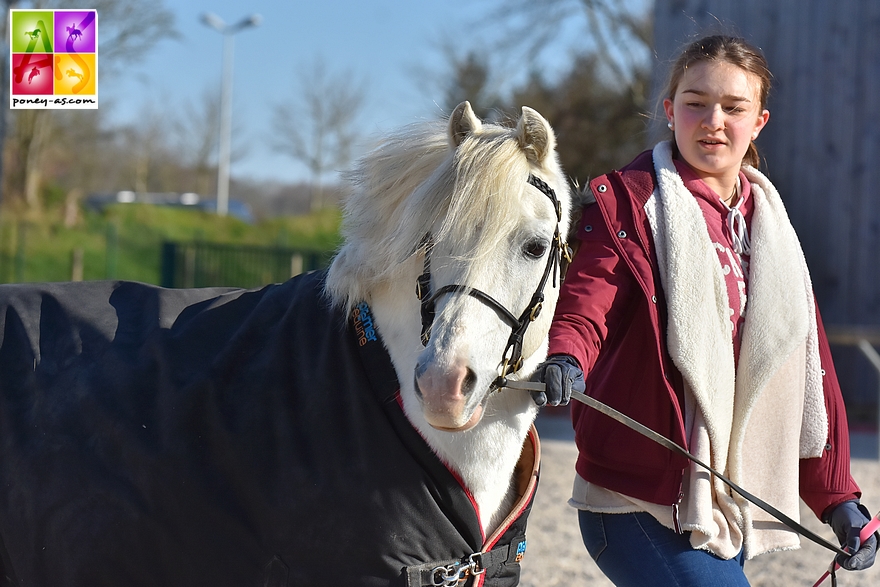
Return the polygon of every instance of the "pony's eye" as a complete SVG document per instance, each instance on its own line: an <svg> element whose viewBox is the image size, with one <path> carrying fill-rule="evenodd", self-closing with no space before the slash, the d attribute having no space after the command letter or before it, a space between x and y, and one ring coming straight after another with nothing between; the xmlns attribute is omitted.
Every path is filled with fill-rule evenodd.
<svg viewBox="0 0 880 587"><path fill-rule="evenodd" d="M523 251L526 256L536 259L543 257L546 252L549 244L543 239L534 238L527 242L523 247Z"/></svg>

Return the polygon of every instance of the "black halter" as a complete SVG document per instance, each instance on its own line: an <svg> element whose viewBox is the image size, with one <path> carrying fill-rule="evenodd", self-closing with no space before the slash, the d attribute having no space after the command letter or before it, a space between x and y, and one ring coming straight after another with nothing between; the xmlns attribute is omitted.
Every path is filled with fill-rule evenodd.
<svg viewBox="0 0 880 587"><path fill-rule="evenodd" d="M570 263L570 252L567 245L562 242L559 230L559 224L562 219L561 205L554 191L547 183L531 174L528 179L528 183L537 188L550 199L556 212L557 222L552 245L542 277L526 309L517 317L489 295L477 289L468 286L456 284L445 285L431 295L430 253L433 246L433 241L429 233L423 241L425 248L424 270L417 280L416 294L421 303L421 317L422 323L421 340L423 345L427 345L435 315L435 303L439 297L448 293L461 293L472 296L492 309L511 327L512 331L502 357L500 375L492 383L490 389L503 387L508 375L520 369L523 361L522 352L523 339L528 326L540 313L544 299L543 291L552 271L555 288L562 256Z"/></svg>

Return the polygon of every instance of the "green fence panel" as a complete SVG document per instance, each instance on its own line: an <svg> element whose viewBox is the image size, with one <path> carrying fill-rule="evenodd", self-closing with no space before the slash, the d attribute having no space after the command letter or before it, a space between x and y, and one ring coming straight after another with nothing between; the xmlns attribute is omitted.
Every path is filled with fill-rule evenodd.
<svg viewBox="0 0 880 587"><path fill-rule="evenodd" d="M303 250L290 248L234 245L199 242L182 243L165 241L161 246L161 277L160 282L163 287L178 288L228 286L235 287L253 288L272 283L282 282L299 273L327 267L332 257L332 252Z"/></svg>

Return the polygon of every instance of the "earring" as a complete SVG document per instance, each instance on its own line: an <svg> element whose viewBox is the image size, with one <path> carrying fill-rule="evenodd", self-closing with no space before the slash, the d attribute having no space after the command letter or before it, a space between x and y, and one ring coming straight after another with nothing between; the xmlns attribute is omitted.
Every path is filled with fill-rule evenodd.
<svg viewBox="0 0 880 587"><path fill-rule="evenodd" d="M667 124L667 125L670 130L674 130L674 126L672 121L669 121Z"/></svg>

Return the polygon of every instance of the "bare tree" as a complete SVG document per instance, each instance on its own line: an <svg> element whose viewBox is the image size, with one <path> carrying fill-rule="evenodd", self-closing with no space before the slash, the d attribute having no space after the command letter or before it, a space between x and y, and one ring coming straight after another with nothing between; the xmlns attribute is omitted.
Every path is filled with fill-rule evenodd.
<svg viewBox="0 0 880 587"><path fill-rule="evenodd" d="M196 179L196 192L203 195L211 193L212 179L215 174L215 164L213 160L216 153L219 137L219 127L217 121L220 115L220 98L214 87L203 90L200 100L196 103L188 103L183 111L183 117L175 125L177 133L180 138L185 160L194 168ZM237 136L234 131L231 136Z"/></svg>
<svg viewBox="0 0 880 587"><path fill-rule="evenodd" d="M102 118L98 110L60 110L54 112L54 120L57 128L64 131L54 134L51 145L44 156L51 164L50 180L65 191L63 219L66 226L71 227L80 221L79 201L90 192L107 191L116 183L114 175L119 172L119 149L114 148L115 129L102 127ZM106 165L110 160L118 165Z"/></svg>
<svg viewBox="0 0 880 587"><path fill-rule="evenodd" d="M319 58L309 67L298 72L299 94L292 102L275 104L273 115L273 145L293 158L303 163L311 173L313 188L311 208L316 209L323 207L323 181L328 173L345 167L351 160L353 148L360 136L355 124L364 103L366 92L364 83L353 80L351 74L345 73L331 75L327 70L323 61Z"/></svg>
<svg viewBox="0 0 880 587"><path fill-rule="evenodd" d="M494 116L514 120L522 104L536 108L548 119L556 132L560 157L567 172L580 181L624 163L644 148L649 100L651 20L650 1L590 0L480 0L477 6L483 10L472 27L483 32L477 42L493 48L481 51L472 44L461 47L462 36L458 30L443 46L446 62L444 74L434 73L433 78L442 82L448 109L462 99L486 100L486 106L502 111ZM569 51L568 58L551 62L543 52L555 43L556 55L563 42ZM559 39L562 30L569 31L569 36ZM502 107L495 106L501 95Z"/></svg>
<svg viewBox="0 0 880 587"><path fill-rule="evenodd" d="M217 84L211 84L202 91L199 98L193 101L188 101L183 110L172 126L177 138L176 148L180 151L180 162L194 169L195 177L192 190L203 195L210 194L216 187L216 159L219 136L220 96L216 90ZM234 120L232 132L233 143L230 158L232 162L242 159L247 153L248 149L240 140L246 133L241 127L240 120Z"/></svg>
<svg viewBox="0 0 880 587"><path fill-rule="evenodd" d="M586 55L576 59L567 73L551 81L536 75L512 94L510 101L511 119L518 112L521 105L526 104L540 111L552 125L556 134L558 151L563 168L572 179L583 186L592 177L624 164L643 150L646 142L647 125L643 102L637 100L637 92L632 91L632 85L647 86L651 69L645 68L635 74L635 79L629 84L613 83L600 73L598 57Z"/></svg>
<svg viewBox="0 0 880 587"><path fill-rule="evenodd" d="M470 48L466 53L462 53L457 43L447 42L443 49L449 69L445 74L436 77L444 86L441 90L444 96L443 106L446 113L450 113L460 103L465 100L470 101L477 115L483 120L492 120L503 106L499 85L492 73L492 69L486 53Z"/></svg>
<svg viewBox="0 0 880 587"><path fill-rule="evenodd" d="M100 20L99 57L101 61L100 68L101 76L105 79L109 76L118 74L123 66L139 61L148 50L161 40L180 37L174 25L174 15L164 5L163 0L91 0L85 3L80 0L40 0L32 3L36 8L58 8L81 9L85 6L98 12Z"/></svg>
<svg viewBox="0 0 880 587"><path fill-rule="evenodd" d="M128 126L123 133L128 144L126 151L132 153L132 185L135 192L161 191L161 187L155 179L156 169L166 153L166 127L167 123L161 111L151 104L147 104L141 107L136 124Z"/></svg>
<svg viewBox="0 0 880 587"><path fill-rule="evenodd" d="M40 207L39 190L43 178L42 174L43 154L46 143L52 133L55 121L50 111L32 110L25 110L17 113L15 129L15 143L16 151L19 156L17 162L23 189L23 197L28 209L37 211Z"/></svg>
<svg viewBox="0 0 880 587"><path fill-rule="evenodd" d="M618 0L543 0L539 3L532 0L500 0L487 16L494 22L504 24L503 35L499 42L500 47L510 52L518 49L521 57L532 58L539 56L545 47L557 38L565 23L578 20L584 26L584 45L578 53L587 52L598 57L600 65L607 68L614 77L628 81L636 71L643 69L651 54L653 41L652 16L653 1L625 2Z"/></svg>

